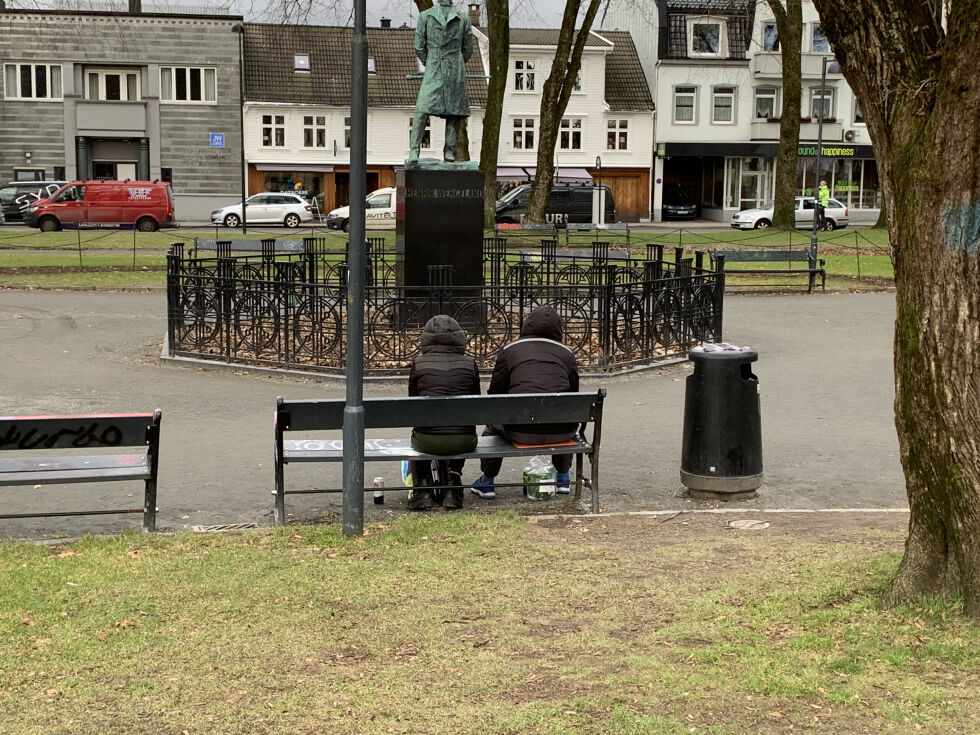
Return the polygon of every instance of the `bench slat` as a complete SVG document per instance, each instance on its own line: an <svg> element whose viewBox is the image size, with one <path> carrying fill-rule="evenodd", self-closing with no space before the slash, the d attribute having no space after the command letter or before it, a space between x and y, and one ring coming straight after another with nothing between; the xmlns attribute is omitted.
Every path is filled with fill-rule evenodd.
<svg viewBox="0 0 980 735"><path fill-rule="evenodd" d="M416 426L451 426L484 425L487 415L494 415L494 423L507 424L542 424L587 422L591 419L596 393L524 394L430 397L370 398L363 400L365 429L390 428L402 428ZM288 415L288 422L281 428L292 431L336 430L343 428L344 399L322 399L305 401L283 400L281 406Z"/></svg>
<svg viewBox="0 0 980 735"><path fill-rule="evenodd" d="M505 438L497 436L480 436L475 451L452 456L456 458L476 458L488 456L498 457L588 453L592 451L592 444L578 436L574 445L546 445L518 448ZM343 461L343 439L338 439L283 440L283 462L314 462L319 461L334 462ZM446 458L446 455L434 455L422 453L412 449L409 439L370 439L365 441L364 461L393 461Z"/></svg>
<svg viewBox="0 0 980 735"><path fill-rule="evenodd" d="M727 262L777 262L781 261L792 262L804 262L809 263L809 251L779 250L746 250L724 251L717 250L711 252L712 257L724 255Z"/></svg>
<svg viewBox="0 0 980 735"><path fill-rule="evenodd" d="M44 472L33 470L21 472L5 472L0 475L0 486L7 486L37 484L56 484L82 482L90 482L132 480L143 480L151 478L151 474L148 468L135 466L129 467L80 469L70 470L56 470Z"/></svg>
<svg viewBox="0 0 980 735"><path fill-rule="evenodd" d="M93 414L73 416L32 416L0 417L0 450L11 450L26 451L40 449L58 448L63 449L146 445L149 426L154 423L154 414Z"/></svg>

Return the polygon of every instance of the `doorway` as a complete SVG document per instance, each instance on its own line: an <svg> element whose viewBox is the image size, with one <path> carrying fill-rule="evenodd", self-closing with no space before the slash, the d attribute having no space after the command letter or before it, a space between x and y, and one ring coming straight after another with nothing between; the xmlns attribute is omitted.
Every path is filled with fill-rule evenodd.
<svg viewBox="0 0 980 735"><path fill-rule="evenodd" d="M93 180L136 180L137 176L137 167L135 162L125 162L121 163L105 161L92 161Z"/></svg>

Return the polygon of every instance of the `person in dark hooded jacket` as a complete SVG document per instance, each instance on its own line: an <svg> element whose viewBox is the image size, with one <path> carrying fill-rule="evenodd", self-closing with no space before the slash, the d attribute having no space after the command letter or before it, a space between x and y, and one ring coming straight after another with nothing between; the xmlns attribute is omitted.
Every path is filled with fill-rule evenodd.
<svg viewBox="0 0 980 735"><path fill-rule="evenodd" d="M423 329L420 343L421 355L414 360L410 370L408 391L410 396L440 396L480 394L480 376L475 360L465 354L466 336L456 320L446 315L437 315L428 320ZM414 427L412 433L411 446L418 451L438 455L453 455L472 451L477 445L476 426L451 426L447 427ZM410 510L426 510L437 504L432 489L414 489L433 484L431 462L413 462L413 491L408 506ZM462 508L463 498L461 475L465 459L449 460L450 487L445 492L442 503L446 509Z"/></svg>
<svg viewBox="0 0 980 735"><path fill-rule="evenodd" d="M575 357L571 350L561 342L563 332L561 318L552 306L540 306L531 311L522 325L519 339L504 346L497 355L488 390L488 394L578 392L579 379ZM502 435L513 441L524 444L555 444L568 440L576 434L579 428L578 424L553 424L549 425L510 426L489 425L484 429L483 435ZM502 458L481 459L482 475L472 484L471 491L483 499L496 498L494 480L502 466ZM552 461L557 471L557 493L568 494L570 487L570 470L573 454L552 455Z"/></svg>

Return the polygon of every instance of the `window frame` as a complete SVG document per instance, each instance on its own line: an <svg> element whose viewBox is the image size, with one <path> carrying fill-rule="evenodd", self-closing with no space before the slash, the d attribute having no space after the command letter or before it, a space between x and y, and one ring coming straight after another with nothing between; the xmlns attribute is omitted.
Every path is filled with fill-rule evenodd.
<svg viewBox="0 0 980 735"><path fill-rule="evenodd" d="M810 52L820 54L830 54L830 46L829 41L822 30L822 26L820 22L810 23ZM826 48L817 48L817 44L818 38L822 38Z"/></svg>
<svg viewBox="0 0 980 735"><path fill-rule="evenodd" d="M720 85L715 85L712 89L712 104L711 123L714 125L736 125L736 111L737 89L736 85L725 84ZM717 118L718 104L719 99L724 99L726 98L730 100L730 104L728 108L730 112L730 119L726 120L720 120Z"/></svg>
<svg viewBox="0 0 980 735"><path fill-rule="evenodd" d="M631 150L630 118L607 118L606 123L606 145L605 150L608 152L627 152ZM611 142L610 138L611 134L613 137Z"/></svg>
<svg viewBox="0 0 980 735"><path fill-rule="evenodd" d="M351 146L351 131L352 117L349 115L343 118L343 150L349 150Z"/></svg>
<svg viewBox="0 0 980 735"><path fill-rule="evenodd" d="M160 67L159 73L160 89L160 104L189 105L217 105L217 68L212 66L177 66L168 65ZM200 72L200 81L201 99L177 99L177 93L179 84L177 70L183 70L185 77L185 93L189 93L193 84L191 72L196 71ZM213 99L207 99L208 81L209 75L213 86ZM164 82L169 73L169 83Z"/></svg>
<svg viewBox="0 0 980 735"><path fill-rule="evenodd" d="M46 101L53 102L64 101L64 76L63 65L55 63L13 62L3 62L4 85L4 99L31 101ZM40 68L45 68L45 96L38 96L36 92L38 79L36 71ZM22 97L23 83L23 71L25 67L30 69L31 95ZM14 81L13 85L9 84L11 77L9 69L13 69L12 77ZM11 95L11 86L16 94ZM57 87L57 92L52 88ZM57 69L57 75L53 74Z"/></svg>
<svg viewBox="0 0 980 735"><path fill-rule="evenodd" d="M675 85L672 90L672 123L678 125L696 125L698 121L697 109L698 103L698 94L699 86L685 84L683 85ZM680 119L677 114L678 110L678 97L683 96L691 96L691 120L686 120Z"/></svg>
<svg viewBox="0 0 980 735"><path fill-rule="evenodd" d="M287 132L287 125L288 121L286 113L262 113L260 116L261 148L286 148L288 143ZM282 140L281 144L275 143L278 137L276 132L281 133ZM266 144L266 130L268 129L270 142Z"/></svg>
<svg viewBox="0 0 980 735"><path fill-rule="evenodd" d="M852 95L853 99L852 116L853 125L866 126L866 122L858 99L856 95Z"/></svg>
<svg viewBox="0 0 980 735"><path fill-rule="evenodd" d="M513 75L512 79L513 83L513 89L514 93L529 94L537 93L536 84L536 59L515 58L512 65Z"/></svg>
<svg viewBox="0 0 980 735"><path fill-rule="evenodd" d="M778 26L775 20L763 20L760 41L760 46L764 52L780 52L780 46L778 32ZM772 33L772 41L771 48L767 43L767 32L771 29Z"/></svg>
<svg viewBox="0 0 980 735"><path fill-rule="evenodd" d="M133 69L106 67L86 67L83 71L83 100L88 101L129 102L142 102L142 75L139 69ZM107 75L120 75L120 91L126 88L126 97L112 100L106 98L106 85L105 80ZM130 76L135 76L135 97L130 99L128 95L128 84L122 84ZM90 94L90 75L98 75L98 88L96 97Z"/></svg>
<svg viewBox="0 0 980 735"><path fill-rule="evenodd" d="M513 117L512 124L512 150L537 151L537 140L536 131L537 129L536 118L524 116ZM530 139L530 145L527 144Z"/></svg>
<svg viewBox="0 0 980 735"><path fill-rule="evenodd" d="M829 108L824 104L822 104L823 114L823 120L835 119L836 92L835 88L829 86L823 87L810 87L810 101L808 109L810 118L817 122L822 117L816 114L815 105L818 97L822 100L829 98Z"/></svg>
<svg viewBox="0 0 980 735"><path fill-rule="evenodd" d="M302 149L311 150L326 149L327 145L327 120L325 115L314 113L303 113L302 118L302 127L303 131L302 144ZM308 133L311 142L307 145L307 139Z"/></svg>
<svg viewBox="0 0 980 735"><path fill-rule="evenodd" d="M431 115L427 120L420 148L420 150L432 150L432 136ZM408 145L410 146L411 143L412 129L414 121L414 116L408 118Z"/></svg>
<svg viewBox="0 0 980 735"><path fill-rule="evenodd" d="M780 104L780 87L776 85L764 85L755 88L753 98L754 119L760 119L779 118L781 113ZM760 99L772 99L772 114L763 116L759 115L759 105L758 103ZM771 89L771 94L767 91ZM762 90L766 90L765 94Z"/></svg>
<svg viewBox="0 0 980 735"><path fill-rule="evenodd" d="M584 122L582 117L563 117L560 121L559 126L558 149L564 151L579 151L583 150L584 133ZM568 145L564 144L567 139ZM575 143L577 138L577 146Z"/></svg>
<svg viewBox="0 0 980 735"><path fill-rule="evenodd" d="M728 54L727 31L727 19L719 16L705 15L698 16L688 16L687 23L688 54L689 58L711 58L716 59L727 58ZM704 26L713 25L718 27L718 49L714 51L699 51L695 50L697 39L695 32L696 26Z"/></svg>

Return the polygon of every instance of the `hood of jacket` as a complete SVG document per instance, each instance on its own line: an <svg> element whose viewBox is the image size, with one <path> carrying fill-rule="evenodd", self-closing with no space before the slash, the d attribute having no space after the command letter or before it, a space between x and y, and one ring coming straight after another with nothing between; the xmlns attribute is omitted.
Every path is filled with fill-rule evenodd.
<svg viewBox="0 0 980 735"><path fill-rule="evenodd" d="M562 338L562 323L560 317L552 306L541 306L534 309L524 321L521 328L520 337L540 337L560 342Z"/></svg>
<svg viewBox="0 0 980 735"><path fill-rule="evenodd" d="M447 315L436 315L428 320L423 328L420 346L422 353L433 351L465 353L466 337L457 320Z"/></svg>

